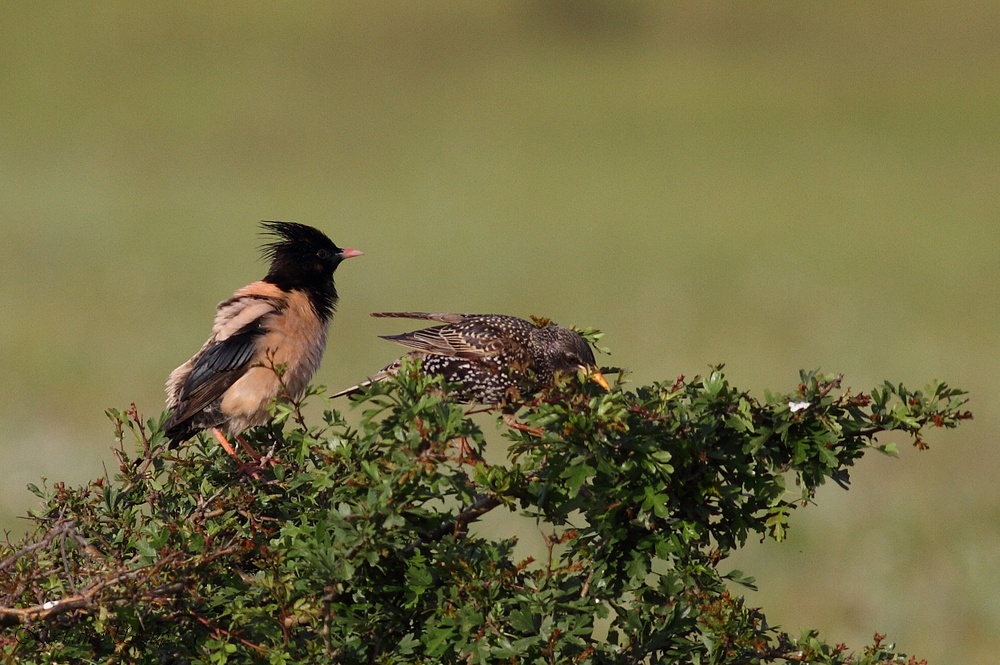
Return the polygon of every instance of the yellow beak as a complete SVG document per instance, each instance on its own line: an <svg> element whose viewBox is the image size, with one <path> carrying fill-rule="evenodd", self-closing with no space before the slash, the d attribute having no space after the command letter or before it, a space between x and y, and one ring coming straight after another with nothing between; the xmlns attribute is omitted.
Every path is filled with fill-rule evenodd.
<svg viewBox="0 0 1000 665"><path fill-rule="evenodd" d="M608 382L601 372L595 367L592 368L588 367L581 367L588 376L588 378L596 383L606 391L610 391L610 386Z"/></svg>

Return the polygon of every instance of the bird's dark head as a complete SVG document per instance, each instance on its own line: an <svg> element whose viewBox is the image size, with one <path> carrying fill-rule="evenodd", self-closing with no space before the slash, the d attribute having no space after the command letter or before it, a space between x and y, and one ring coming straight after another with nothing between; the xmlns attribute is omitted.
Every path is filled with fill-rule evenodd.
<svg viewBox="0 0 1000 665"><path fill-rule="evenodd" d="M295 222L265 221L262 225L266 234L274 239L262 246L262 254L270 263L269 272L263 280L287 290L298 289L306 291L319 314L329 316L336 304L337 295L333 280L333 273L342 261L363 254L358 250L338 247L322 232L312 227Z"/></svg>
<svg viewBox="0 0 1000 665"><path fill-rule="evenodd" d="M608 382L598 368L592 349L583 336L576 331L553 324L538 329L544 356L553 373L575 373L581 370L592 380L606 390L610 389Z"/></svg>

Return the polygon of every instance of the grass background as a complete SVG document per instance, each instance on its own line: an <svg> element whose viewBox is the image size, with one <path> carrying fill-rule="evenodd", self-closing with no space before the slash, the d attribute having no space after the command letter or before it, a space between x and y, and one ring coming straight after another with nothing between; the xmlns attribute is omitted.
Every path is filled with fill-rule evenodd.
<svg viewBox="0 0 1000 665"><path fill-rule="evenodd" d="M536 314L605 330L613 364L628 368L634 385L701 372L722 361L733 383L756 393L794 388L799 367L845 373L848 384L864 390L885 379L919 386L936 377L971 391L976 421L931 438L931 451L861 461L851 492L828 486L794 521L789 543L753 543L732 563L757 576L761 591L749 597L787 630L818 627L826 639L860 646L877 629L934 664L994 661L1000 642L1000 479L997 340L1000 225L1000 5L983 0L814 3L561 1L556 2L205 4L120 2L10 5L0 26L0 203L3 211L0 250L0 527L20 534L33 499L24 488L41 477L82 484L113 463L104 408L136 402L147 416L161 411L163 378L205 340L216 303L265 270L257 259L257 220L292 219L323 228L339 244L367 252L337 273L342 300L318 383L345 386L393 357L396 350L375 335L397 330L366 315L373 310L416 309Z"/></svg>

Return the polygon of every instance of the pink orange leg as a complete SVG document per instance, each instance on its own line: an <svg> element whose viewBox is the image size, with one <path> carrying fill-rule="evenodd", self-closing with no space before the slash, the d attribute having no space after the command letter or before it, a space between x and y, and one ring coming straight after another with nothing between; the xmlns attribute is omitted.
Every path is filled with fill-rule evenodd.
<svg viewBox="0 0 1000 665"><path fill-rule="evenodd" d="M247 464L239 460L236 451L226 438L224 434L217 428L212 429L213 434L222 447L234 460L238 468L255 478L259 478L259 469L250 464ZM255 461L259 462L259 456L253 448L241 437L237 434L236 438L237 442L252 455Z"/></svg>
<svg viewBox="0 0 1000 665"><path fill-rule="evenodd" d="M227 453L235 459L237 459L236 451L226 438L222 431L217 428L212 428L213 435Z"/></svg>

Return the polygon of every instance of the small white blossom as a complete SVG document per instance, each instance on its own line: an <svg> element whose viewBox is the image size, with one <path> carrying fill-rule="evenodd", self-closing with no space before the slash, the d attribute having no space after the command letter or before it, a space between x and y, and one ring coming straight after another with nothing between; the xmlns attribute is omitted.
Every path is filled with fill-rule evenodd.
<svg viewBox="0 0 1000 665"><path fill-rule="evenodd" d="M46 601L42 606L43 610L49 610L57 606L60 603L57 601Z"/></svg>
<svg viewBox="0 0 1000 665"><path fill-rule="evenodd" d="M793 413L806 409L811 406L809 402L805 401L799 401L797 402L793 401L788 403L789 410Z"/></svg>

